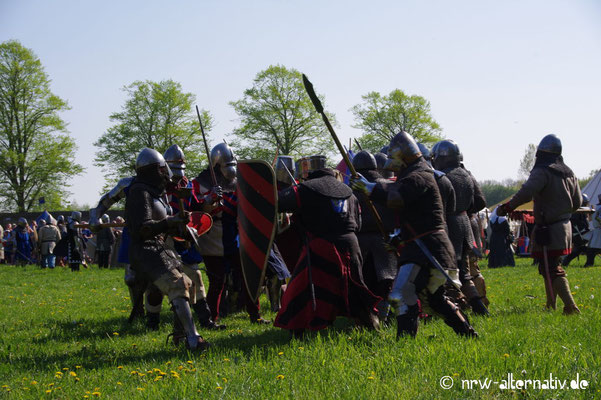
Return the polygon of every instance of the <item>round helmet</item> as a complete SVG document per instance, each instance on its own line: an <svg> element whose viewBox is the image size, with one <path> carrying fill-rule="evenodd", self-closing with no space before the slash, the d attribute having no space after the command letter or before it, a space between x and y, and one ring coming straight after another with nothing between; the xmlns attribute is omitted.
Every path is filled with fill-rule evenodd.
<svg viewBox="0 0 601 400"><path fill-rule="evenodd" d="M588 195L584 193L582 193L582 206L585 207L589 205L590 200Z"/></svg>
<svg viewBox="0 0 601 400"><path fill-rule="evenodd" d="M47 225L54 225L56 224L56 220L51 216L53 215L48 214L45 221Z"/></svg>
<svg viewBox="0 0 601 400"><path fill-rule="evenodd" d="M64 223L65 219L64 215L59 215L57 218L57 223Z"/></svg>
<svg viewBox="0 0 601 400"><path fill-rule="evenodd" d="M389 146L387 145L381 148L379 152L384 154L388 154L388 152Z"/></svg>
<svg viewBox="0 0 601 400"><path fill-rule="evenodd" d="M308 176L311 172L325 168L326 168L326 157L323 155L312 155L314 156L303 157L297 161L297 177L304 180L308 179Z"/></svg>
<svg viewBox="0 0 601 400"><path fill-rule="evenodd" d="M148 148L143 148L138 155L136 162L135 169L138 170L142 168L150 165L157 164L162 167L167 165L163 156L159 152L154 149Z"/></svg>
<svg viewBox="0 0 601 400"><path fill-rule="evenodd" d="M385 170L384 168L388 160L388 159L387 155L381 152L379 152L373 155L376 161L377 165L378 172L385 178L388 179L392 178L395 174L393 172L389 170Z"/></svg>
<svg viewBox="0 0 601 400"><path fill-rule="evenodd" d="M41 227L46 225L47 223L45 219L41 219L39 223L40 228Z"/></svg>
<svg viewBox="0 0 601 400"><path fill-rule="evenodd" d="M176 144L174 144L168 148L163 155L165 161L169 166L174 176L180 178L185 176L185 171L186 167L184 153L182 149Z"/></svg>
<svg viewBox="0 0 601 400"><path fill-rule="evenodd" d="M73 211L70 218L75 221L80 222L81 220L81 216L82 216L80 211Z"/></svg>
<svg viewBox="0 0 601 400"><path fill-rule="evenodd" d="M163 156L156 150L149 148L144 148L139 154L136 161L136 173L139 175L143 175L149 180L154 182L159 187L170 181L173 175ZM156 166L156 168L149 168L152 166Z"/></svg>
<svg viewBox="0 0 601 400"><path fill-rule="evenodd" d="M277 181L289 185L293 185L293 178L295 170L295 164L291 156L284 155L277 157L275 172Z"/></svg>
<svg viewBox="0 0 601 400"><path fill-rule="evenodd" d="M352 163L356 170L373 170L377 169L377 163L375 157L369 152L365 150L362 150L355 154L352 160Z"/></svg>
<svg viewBox="0 0 601 400"><path fill-rule="evenodd" d="M539 144L536 151L541 151L559 155L561 155L562 151L562 145L561 141L557 136L553 134L549 134L544 137Z"/></svg>
<svg viewBox="0 0 601 400"><path fill-rule="evenodd" d="M25 227L27 224L27 219L24 217L20 217L18 220L17 225L21 227Z"/></svg>
<svg viewBox="0 0 601 400"><path fill-rule="evenodd" d="M419 159L422 155L416 142L413 137L406 132L401 131L392 138L388 150L388 156L389 158L387 164L385 165L385 169L389 169L395 171L400 171L410 164Z"/></svg>
<svg viewBox="0 0 601 400"><path fill-rule="evenodd" d="M457 167L461 163L462 157L461 152L458 146L454 141L450 140L444 140L435 144L435 145L432 149L432 162L434 167L439 170L443 170L447 168L453 167Z"/></svg>
<svg viewBox="0 0 601 400"><path fill-rule="evenodd" d="M234 154L232 150L227 143L218 143L211 151L211 167L214 168L219 165L222 174L226 180L231 181L235 180L236 174L236 170L237 162Z"/></svg>
<svg viewBox="0 0 601 400"><path fill-rule="evenodd" d="M110 223L110 219L109 215L105 214L103 214L100 220L101 220L101 223L106 224Z"/></svg>

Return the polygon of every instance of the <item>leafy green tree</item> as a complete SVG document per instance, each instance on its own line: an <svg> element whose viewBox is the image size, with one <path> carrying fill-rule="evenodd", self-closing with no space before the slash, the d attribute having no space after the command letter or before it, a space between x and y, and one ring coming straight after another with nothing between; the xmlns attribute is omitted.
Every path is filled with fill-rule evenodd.
<svg viewBox="0 0 601 400"><path fill-rule="evenodd" d="M441 134L442 130L440 126L431 115L430 105L429 101L419 95L408 95L398 88L383 96L378 92L370 92L362 97L363 102L354 106L349 110L354 114L356 123L353 127L365 131L360 140L361 146L365 149L376 153L384 146L389 144L391 138L402 130L412 135L416 140L425 144L435 143L442 138Z"/></svg>
<svg viewBox="0 0 601 400"><path fill-rule="evenodd" d="M599 171L599 169L593 169L595 170L591 170L589 174L586 178L583 178L579 179L579 185L581 188L581 189L585 187L595 176ZM597 199L596 199L590 199L588 200L597 201Z"/></svg>
<svg viewBox="0 0 601 400"><path fill-rule="evenodd" d="M479 183L482 191L486 199L487 203L487 207L491 207L497 204L506 199L514 194L519 190L519 186L518 182L511 180L506 180L501 182L493 180L485 180L480 182Z"/></svg>
<svg viewBox="0 0 601 400"><path fill-rule="evenodd" d="M146 81L137 81L123 88L127 95L127 99L121 111L110 115L110 120L115 123L93 144L99 148L96 154L95 163L107 172L109 184L122 177L135 174L135 161L139 152L146 147L153 148L162 153L173 144L179 145L184 152L188 169L192 174L201 170L201 164L206 158L204 146L196 112L194 108L195 95L183 92L181 84L172 80L165 80L160 82ZM201 110L201 116L205 133L209 132L213 125L213 118L207 110Z"/></svg>
<svg viewBox="0 0 601 400"><path fill-rule="evenodd" d="M301 72L278 65L272 65L257 74L250 89L245 90L242 99L230 103L240 118L240 125L234 131L235 139L232 144L239 158L245 159L252 158L262 159L271 162L276 154L283 155L300 156L314 154L328 154L333 152L334 144L321 118L314 108L303 86ZM334 115L328 114L331 122L335 123ZM323 96L319 98L323 101Z"/></svg>
<svg viewBox="0 0 601 400"><path fill-rule="evenodd" d="M52 206L61 206L69 194L67 190L69 178L82 172L83 168L74 161L76 149L75 141L68 135L65 122L60 118L59 113L69 109L67 102L51 92L50 81L39 59L32 50L24 47L19 41L11 40L0 44L0 200L3 208L22 212L31 210L37 207L39 197L47 197L55 202Z"/></svg>

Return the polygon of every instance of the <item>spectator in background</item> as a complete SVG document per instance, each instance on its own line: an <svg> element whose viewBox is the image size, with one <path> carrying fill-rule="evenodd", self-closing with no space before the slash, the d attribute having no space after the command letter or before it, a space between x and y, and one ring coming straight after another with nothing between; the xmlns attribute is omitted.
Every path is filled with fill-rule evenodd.
<svg viewBox="0 0 601 400"><path fill-rule="evenodd" d="M17 264L21 265L25 265L32 262L31 258L33 249L32 240L30 234L30 229L28 226L27 221L24 217L20 217L17 226L14 230L13 234L13 238L15 254L15 260Z"/></svg>
<svg viewBox="0 0 601 400"><path fill-rule="evenodd" d="M495 210L492 214L490 220L491 233L490 238L489 247L488 264L489 268L495 268L505 266L515 266L514 256L511 246L513 242L513 236L511 233L509 223L506 217L499 217Z"/></svg>
<svg viewBox="0 0 601 400"><path fill-rule="evenodd" d="M3 263L4 263L4 230L1 224L0 225L0 264Z"/></svg>
<svg viewBox="0 0 601 400"><path fill-rule="evenodd" d="M96 237L96 249L98 264L99 268L109 268L109 259L112 247L115 242L115 235L112 228L108 227L103 227L98 233ZM106 224L110 223L110 218L106 213L101 218L101 223Z"/></svg>
<svg viewBox="0 0 601 400"><path fill-rule="evenodd" d="M14 242L12 238L12 232L13 226L10 222L6 227L3 237L3 243L5 250L5 260L6 264L13 264L14 250Z"/></svg>
<svg viewBox="0 0 601 400"><path fill-rule="evenodd" d="M56 225L56 222L52 216L48 215L45 226L40 227L39 236L38 234L41 258L41 268L49 268L53 269L55 266L55 260L54 249L61 238L60 232Z"/></svg>
<svg viewBox="0 0 601 400"><path fill-rule="evenodd" d="M598 197L598 203L595 211L592 217L592 228L593 228L590 241L588 245L587 253L587 260L584 266L586 267L593 266L595 258L597 254L601 253L601 194Z"/></svg>

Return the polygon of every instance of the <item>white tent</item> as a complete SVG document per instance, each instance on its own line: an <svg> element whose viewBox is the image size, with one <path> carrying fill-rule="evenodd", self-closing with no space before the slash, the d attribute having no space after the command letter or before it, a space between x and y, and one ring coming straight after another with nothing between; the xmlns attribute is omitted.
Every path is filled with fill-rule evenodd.
<svg viewBox="0 0 601 400"><path fill-rule="evenodd" d="M595 205L601 203L598 198L599 195L601 195L601 169L596 174L582 190L582 192L588 196L590 201L592 205Z"/></svg>

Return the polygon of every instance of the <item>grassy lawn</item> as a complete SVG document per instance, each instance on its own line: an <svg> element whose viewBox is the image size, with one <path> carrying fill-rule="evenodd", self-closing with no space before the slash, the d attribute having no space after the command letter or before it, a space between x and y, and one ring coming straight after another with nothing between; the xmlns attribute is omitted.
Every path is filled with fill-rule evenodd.
<svg viewBox="0 0 601 400"><path fill-rule="evenodd" d="M583 315L566 317L560 311L548 312L543 310L545 299L542 279L528 260L519 260L517 268L483 269L489 290L491 318L470 317L481 337L476 340L457 337L440 319L421 327L416 340L395 340L396 326L377 332L369 332L354 328L344 319L338 320L335 327L300 341L290 340L287 332L268 326L251 325L244 313L225 318L228 329L221 332L201 332L214 347L203 355L193 355L164 341L171 330L171 314L165 301L163 309L161 330L157 332L146 331L142 323L126 324L130 303L121 270L98 270L95 266L74 274L67 269L41 270L36 267L0 266L0 398L150 398L154 399L241 398L271 399L276 398L378 398L424 399L443 398L600 398L601 348L599 341L601 329L601 268L582 268L583 258L568 269L571 288ZM549 379L550 375L569 383L578 376L590 385L584 390L552 389L503 390L499 387L511 372L514 379ZM494 381L488 389L468 389L461 379L487 380ZM452 389L441 389L440 381L446 375L454 380ZM266 318L274 317L265 311Z"/></svg>

